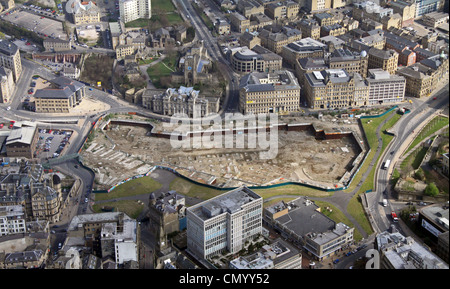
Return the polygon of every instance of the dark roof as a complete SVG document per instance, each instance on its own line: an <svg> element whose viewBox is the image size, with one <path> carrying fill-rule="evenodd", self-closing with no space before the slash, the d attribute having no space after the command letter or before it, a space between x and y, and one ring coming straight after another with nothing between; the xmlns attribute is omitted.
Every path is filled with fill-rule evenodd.
<svg viewBox="0 0 450 289"><path fill-rule="evenodd" d="M1 40L0 38L0 53L4 54L8 56L11 56L17 53L18 49L17 45L8 40Z"/></svg>

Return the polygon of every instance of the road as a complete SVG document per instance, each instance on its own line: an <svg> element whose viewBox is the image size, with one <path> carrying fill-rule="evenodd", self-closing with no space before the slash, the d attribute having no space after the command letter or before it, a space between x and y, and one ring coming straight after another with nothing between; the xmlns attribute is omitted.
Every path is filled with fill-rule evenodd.
<svg viewBox="0 0 450 289"><path fill-rule="evenodd" d="M228 60L226 60L222 54L222 50L217 43L217 40L213 37L208 29L204 24L201 18L192 6L189 0L180 0L178 6L182 15L185 15L194 27L196 31L196 36L198 39L203 41L204 45L207 49L209 54L214 61L218 61L219 65L219 70L222 72L228 83L228 93L227 93L220 112L221 115L228 112L238 112L239 94L239 87L238 89L239 78L230 67Z"/></svg>
<svg viewBox="0 0 450 289"><path fill-rule="evenodd" d="M371 211L379 233L386 230L392 225L391 211L396 211L400 208L394 206L390 201L387 207L382 207L381 203L383 198L389 199L392 194L389 184L392 169L395 165L395 160L399 158L407 148L409 143L418 132L418 128L421 124L425 124L426 120L437 113L441 109L449 105L449 100L448 95L449 91L449 87L445 86L432 97L425 101L415 105L415 107L412 111L401 118L396 126L396 135L391 143L386 150L379 163L381 165L385 163L388 159L392 161L388 170L380 169L377 171L376 194L375 202L371 205ZM398 223L394 223L398 230L402 232L401 228Z"/></svg>

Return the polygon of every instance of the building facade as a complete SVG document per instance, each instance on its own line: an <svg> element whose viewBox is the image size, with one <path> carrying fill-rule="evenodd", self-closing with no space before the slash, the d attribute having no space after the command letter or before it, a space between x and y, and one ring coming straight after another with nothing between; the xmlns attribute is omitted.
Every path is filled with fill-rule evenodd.
<svg viewBox="0 0 450 289"><path fill-rule="evenodd" d="M153 94L143 94L142 98L143 106L150 109L154 112L164 115L170 115L183 114L189 117L202 117L219 111L219 103L220 99L217 97L205 97L199 96L200 91L194 90L193 87L188 87L180 86L180 88L169 88L162 93Z"/></svg>
<svg viewBox="0 0 450 289"><path fill-rule="evenodd" d="M263 72L272 72L282 69L282 64L283 58L273 52L258 45L255 45L251 50L246 47L240 47L229 50L229 55L231 66L234 71L238 73L249 73L254 71Z"/></svg>
<svg viewBox="0 0 450 289"><path fill-rule="evenodd" d="M187 247L189 252L198 258L207 259L222 252L238 253L243 247L246 241L253 239L262 232L262 198L251 190L244 186L225 193L193 206L187 208Z"/></svg>
<svg viewBox="0 0 450 289"><path fill-rule="evenodd" d="M273 73L263 73L255 72L245 75L241 80L239 88L240 97L239 102L240 111L244 114L253 113L253 114L262 113L277 113L294 112L300 110L300 91L301 89L295 76L289 71L284 70Z"/></svg>
<svg viewBox="0 0 450 289"><path fill-rule="evenodd" d="M147 19L151 19L151 0L119 0L119 11L121 19L124 23L130 22L134 20L142 18Z"/></svg>
<svg viewBox="0 0 450 289"><path fill-rule="evenodd" d="M72 42L67 40L63 40L58 38L52 39L54 38L47 38L43 40L43 45L46 51L55 52L66 51L70 51L72 48Z"/></svg>
<svg viewBox="0 0 450 289"><path fill-rule="evenodd" d="M7 103L11 101L11 99L15 86L13 74L11 70L5 67L0 66L0 103Z"/></svg>
<svg viewBox="0 0 450 289"><path fill-rule="evenodd" d="M406 79L401 76L393 74L388 74L390 73L380 68L378 69L369 69L368 76L366 79L368 86L369 91L368 98L368 105L391 104L399 103L404 101L405 92L406 86Z"/></svg>
<svg viewBox="0 0 450 289"><path fill-rule="evenodd" d="M6 149L6 153L8 157L24 157L30 159L35 157L36 148L36 144L38 140L38 133L37 128L35 123L25 121L23 122L16 122L13 126L10 135L6 139L6 144L5 142Z"/></svg>
<svg viewBox="0 0 450 289"><path fill-rule="evenodd" d="M79 0L76 1L72 3L72 15L73 23L76 25L101 22L100 21L100 11L96 4L92 1L86 2Z"/></svg>
<svg viewBox="0 0 450 289"><path fill-rule="evenodd" d="M62 76L51 80L52 86L51 88L37 89L34 95L36 112L55 113L67 113L74 107L81 103L82 99L86 96L86 86L82 83L67 77Z"/></svg>
<svg viewBox="0 0 450 289"><path fill-rule="evenodd" d="M0 65L9 69L13 72L14 81L16 84L22 72L22 67L19 49L15 44L7 40L0 40Z"/></svg>

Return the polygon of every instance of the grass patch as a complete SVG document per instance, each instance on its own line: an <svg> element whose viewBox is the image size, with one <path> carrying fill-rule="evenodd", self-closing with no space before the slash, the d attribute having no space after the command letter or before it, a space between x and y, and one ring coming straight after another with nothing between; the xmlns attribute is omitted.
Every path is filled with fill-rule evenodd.
<svg viewBox="0 0 450 289"><path fill-rule="evenodd" d="M172 2L171 1L163 0L151 0L152 9L154 12L156 8L160 11L168 12L172 12L176 10L176 9Z"/></svg>
<svg viewBox="0 0 450 289"><path fill-rule="evenodd" d="M422 130L416 137L408 148L406 152L404 153L406 153L412 149L418 144L432 134L449 124L449 119L446 117L441 116L437 116L431 120Z"/></svg>
<svg viewBox="0 0 450 289"><path fill-rule="evenodd" d="M176 64L177 58L176 56L174 57L167 57L160 62L147 68L147 73L148 75L155 87L160 88L165 88L165 85L161 82L161 78L165 77L169 77L173 71L176 71Z"/></svg>
<svg viewBox="0 0 450 289"><path fill-rule="evenodd" d="M160 183L148 176L138 178L127 182L118 186L108 193L101 193L95 194L95 200L97 201L106 200L124 197L144 194L148 194L162 187Z"/></svg>
<svg viewBox="0 0 450 289"><path fill-rule="evenodd" d="M212 198L221 194L227 192L223 190L218 190L199 185L193 183L180 177L176 177L169 185L169 189L174 190L181 194L185 195L189 197L200 198L198 199L206 200Z"/></svg>
<svg viewBox="0 0 450 289"><path fill-rule="evenodd" d="M329 203L321 201L314 201L315 204L320 207L321 211L324 215L328 217L335 222L338 223L342 222L350 227L354 227L353 223L347 218L343 212L339 210L334 206ZM357 241L361 240L363 238L360 232L355 228L354 233L354 240ZM328 208L327 207L331 208L331 211L326 209Z"/></svg>

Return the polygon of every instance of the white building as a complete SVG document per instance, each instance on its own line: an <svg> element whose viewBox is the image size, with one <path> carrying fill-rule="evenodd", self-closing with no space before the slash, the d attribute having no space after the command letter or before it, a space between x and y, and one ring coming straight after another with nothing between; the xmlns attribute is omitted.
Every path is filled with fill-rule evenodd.
<svg viewBox="0 0 450 289"><path fill-rule="evenodd" d="M368 105L390 104L402 102L404 100L406 85L406 80L403 76L397 75L392 75L387 71L380 69L369 69L368 73L368 77L366 79L369 88L368 101Z"/></svg>
<svg viewBox="0 0 450 289"><path fill-rule="evenodd" d="M119 0L119 9L121 21L125 23L141 18L151 19L151 0Z"/></svg>
<svg viewBox="0 0 450 289"><path fill-rule="evenodd" d="M3 236L12 234L25 233L26 231L26 226L24 208L20 205L16 205L12 206L0 206L0 236Z"/></svg>
<svg viewBox="0 0 450 289"><path fill-rule="evenodd" d="M243 186L191 207L187 208L187 246L189 251L196 257L205 259L215 255L223 251L227 251L231 253L236 253L243 249L245 242L252 239L262 232L262 210L263 199L247 187Z"/></svg>
<svg viewBox="0 0 450 289"><path fill-rule="evenodd" d="M405 237L401 234L397 232L390 232L386 231L377 235L376 240L377 248L380 253L380 268L383 269L449 269L448 265L433 253L423 246L415 241L412 237Z"/></svg>

